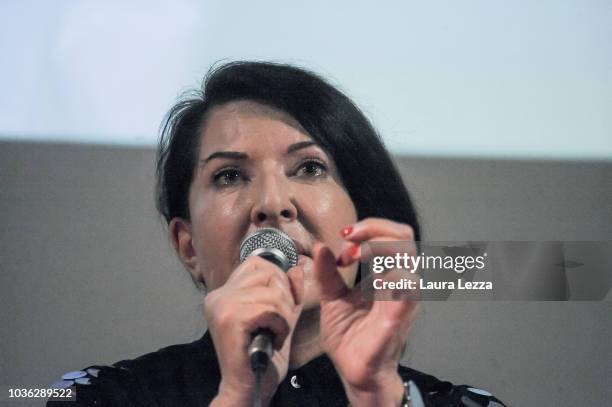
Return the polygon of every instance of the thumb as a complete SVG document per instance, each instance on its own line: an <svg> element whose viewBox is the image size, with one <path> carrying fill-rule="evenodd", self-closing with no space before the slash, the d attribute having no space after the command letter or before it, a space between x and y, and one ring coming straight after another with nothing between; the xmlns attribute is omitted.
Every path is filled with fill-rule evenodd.
<svg viewBox="0 0 612 407"><path fill-rule="evenodd" d="M337 269L335 257L331 250L323 244L318 243L313 247L314 267L314 275L319 287L322 301L331 301L343 296L348 292L348 288Z"/></svg>

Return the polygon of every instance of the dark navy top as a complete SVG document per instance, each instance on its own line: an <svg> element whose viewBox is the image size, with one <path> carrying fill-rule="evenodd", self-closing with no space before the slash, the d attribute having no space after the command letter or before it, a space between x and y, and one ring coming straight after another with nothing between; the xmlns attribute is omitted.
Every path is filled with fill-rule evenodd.
<svg viewBox="0 0 612 407"><path fill-rule="evenodd" d="M111 366L91 366L81 371L69 372L55 385L59 387L72 387L76 393L76 401L47 401L48 407L108 406L143 406L150 407L183 406L207 406L217 394L221 376L211 336L207 332L201 339L187 344L173 345L131 360L123 360ZM324 354L299 368L290 371L279 386L271 402L271 406L322 406L345 407L349 404L341 381L330 359ZM464 406L473 407L484 406L497 407L505 405L487 391L464 385L457 386L429 375L400 365L397 370L406 382L412 381L418 388L425 406Z"/></svg>

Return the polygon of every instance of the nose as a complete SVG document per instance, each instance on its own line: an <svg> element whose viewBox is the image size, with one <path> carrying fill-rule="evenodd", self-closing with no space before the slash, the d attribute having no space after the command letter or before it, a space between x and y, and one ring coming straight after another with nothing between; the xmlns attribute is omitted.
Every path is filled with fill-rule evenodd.
<svg viewBox="0 0 612 407"><path fill-rule="evenodd" d="M258 227L264 227L268 226L277 227L281 224L291 222L297 218L297 209L294 203L294 197L289 183L282 180L282 176L272 175L268 175L261 180L254 188L256 194L253 206L251 210L251 222Z"/></svg>

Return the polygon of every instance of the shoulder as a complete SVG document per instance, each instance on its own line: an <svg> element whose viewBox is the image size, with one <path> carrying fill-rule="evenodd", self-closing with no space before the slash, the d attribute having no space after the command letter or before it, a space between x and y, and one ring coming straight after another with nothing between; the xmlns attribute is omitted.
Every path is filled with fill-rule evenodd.
<svg viewBox="0 0 612 407"><path fill-rule="evenodd" d="M212 342L206 336L191 343L169 346L133 359L122 360L109 366L93 365L81 370L65 373L54 387L74 388L76 395L76 403L66 404L72 406L109 405L132 406L148 406L180 404L189 405L192 401L206 399L208 394L215 395L220 376ZM56 401L50 400L46 406L60 406L65 404Z"/></svg>
<svg viewBox="0 0 612 407"><path fill-rule="evenodd" d="M412 391L418 393L413 398L422 397L422 405L427 406L440 406L501 407L506 405L495 397L491 392L468 385L455 385L450 382L441 380L431 375L400 365L399 364L398 371L403 380L407 383L412 382L416 388ZM418 403L412 403L416 407Z"/></svg>

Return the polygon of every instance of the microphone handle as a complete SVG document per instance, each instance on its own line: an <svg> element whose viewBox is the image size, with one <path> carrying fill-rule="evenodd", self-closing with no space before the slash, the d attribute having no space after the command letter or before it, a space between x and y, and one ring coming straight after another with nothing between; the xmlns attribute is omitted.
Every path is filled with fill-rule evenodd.
<svg viewBox="0 0 612 407"><path fill-rule="evenodd" d="M248 353L252 370L256 373L265 371L273 354L273 344L274 334L269 328L258 328L253 334L253 338L248 348ZM255 251L250 255L257 255L269 261L277 266L285 273L291 266L289 261L282 251L272 248L261 248Z"/></svg>
<svg viewBox="0 0 612 407"><path fill-rule="evenodd" d="M273 353L273 342L274 334L269 328L260 328L255 331L252 340L248 348L248 353L252 370L255 372L264 372L266 369Z"/></svg>

